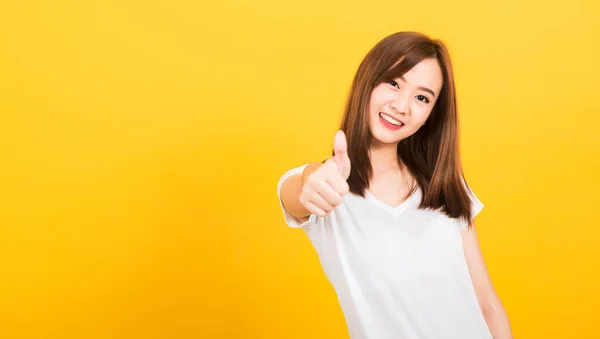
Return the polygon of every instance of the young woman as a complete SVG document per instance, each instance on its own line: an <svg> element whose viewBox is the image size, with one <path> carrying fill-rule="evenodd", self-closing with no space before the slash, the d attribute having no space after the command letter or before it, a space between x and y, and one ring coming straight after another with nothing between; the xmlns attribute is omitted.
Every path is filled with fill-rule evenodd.
<svg viewBox="0 0 600 339"><path fill-rule="evenodd" d="M458 127L454 80L448 51L442 42L414 32L400 32L388 36L373 47L360 65L353 82L341 125L334 139L332 157L323 162L306 164L289 170L279 179L278 194L287 225L305 230L318 254L323 270L336 291L352 339L420 338L453 339L512 338L510 326L505 312L489 278L478 244L473 219L484 206L469 188L464 178L458 151Z"/></svg>

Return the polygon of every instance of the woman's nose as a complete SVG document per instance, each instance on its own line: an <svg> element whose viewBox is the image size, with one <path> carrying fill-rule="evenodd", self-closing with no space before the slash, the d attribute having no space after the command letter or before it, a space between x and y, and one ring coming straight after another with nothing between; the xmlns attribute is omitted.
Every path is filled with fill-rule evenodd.
<svg viewBox="0 0 600 339"><path fill-rule="evenodd" d="M395 114L407 115L410 114L409 109L408 100L409 99L405 97L407 96L403 94L391 101L390 105Z"/></svg>

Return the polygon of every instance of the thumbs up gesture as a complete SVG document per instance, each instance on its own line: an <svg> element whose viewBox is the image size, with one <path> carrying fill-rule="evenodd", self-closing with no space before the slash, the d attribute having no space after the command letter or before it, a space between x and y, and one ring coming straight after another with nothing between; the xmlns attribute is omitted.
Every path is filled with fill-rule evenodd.
<svg viewBox="0 0 600 339"><path fill-rule="evenodd" d="M325 163L311 173L306 179L303 185L299 200L304 207L313 214L321 217L328 214L343 201L343 196L349 192L349 187L347 180L350 174L351 166L350 160L348 154L346 137L343 131L338 131L334 139L334 156L326 160Z"/></svg>
<svg viewBox="0 0 600 339"><path fill-rule="evenodd" d="M347 143L345 135L343 131L338 131L334 139L334 160L337 166L337 170L344 180L347 180L350 174L351 166L350 160L348 156Z"/></svg>

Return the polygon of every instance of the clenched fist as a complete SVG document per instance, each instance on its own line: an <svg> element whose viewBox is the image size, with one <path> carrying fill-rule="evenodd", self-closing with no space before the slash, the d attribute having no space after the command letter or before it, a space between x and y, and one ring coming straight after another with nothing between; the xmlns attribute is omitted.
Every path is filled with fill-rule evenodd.
<svg viewBox="0 0 600 339"><path fill-rule="evenodd" d="M301 194L299 198L300 203L312 214L323 217L329 213L342 202L343 196L349 192L349 187L347 180L350 174L351 165L347 150L347 143L345 135L343 131L338 131L334 139L334 155L325 161L325 163L311 173L306 179L303 185Z"/></svg>

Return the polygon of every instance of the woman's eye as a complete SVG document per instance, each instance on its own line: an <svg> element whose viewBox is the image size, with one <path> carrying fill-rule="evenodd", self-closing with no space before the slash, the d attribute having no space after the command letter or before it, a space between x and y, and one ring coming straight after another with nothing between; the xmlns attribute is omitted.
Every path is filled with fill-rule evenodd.
<svg viewBox="0 0 600 339"><path fill-rule="evenodd" d="M395 87L399 88L399 86L397 82L393 80L390 80L388 83Z"/></svg>
<svg viewBox="0 0 600 339"><path fill-rule="evenodd" d="M416 98L420 101L425 103L429 103L429 99L426 97L422 95L417 95Z"/></svg>

